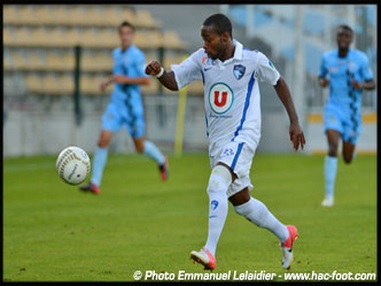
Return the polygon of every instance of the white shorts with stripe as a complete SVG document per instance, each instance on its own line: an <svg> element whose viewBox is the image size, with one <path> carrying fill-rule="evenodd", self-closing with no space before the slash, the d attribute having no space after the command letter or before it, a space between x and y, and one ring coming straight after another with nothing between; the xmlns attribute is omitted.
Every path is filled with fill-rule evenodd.
<svg viewBox="0 0 381 286"><path fill-rule="evenodd" d="M250 179L250 171L252 163L253 158L255 153L255 148L250 147L247 143L243 142L233 142L228 143L223 147L211 150L210 155L210 162L212 170L216 166L219 161L225 164L230 167L237 176L235 180L229 187L227 193L228 198L233 195L247 187L251 190L253 186Z"/></svg>

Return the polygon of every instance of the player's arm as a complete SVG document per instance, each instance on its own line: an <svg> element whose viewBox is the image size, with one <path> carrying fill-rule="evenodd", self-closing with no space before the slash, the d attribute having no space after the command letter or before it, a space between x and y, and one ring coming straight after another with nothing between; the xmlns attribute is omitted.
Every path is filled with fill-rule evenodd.
<svg viewBox="0 0 381 286"><path fill-rule="evenodd" d="M175 76L173 71L165 71L165 70L158 61L151 61L151 62L147 64L145 71L146 75L156 76L162 85L163 85L167 88L173 91L177 91L178 90L178 86L176 81Z"/></svg>
<svg viewBox="0 0 381 286"><path fill-rule="evenodd" d="M274 87L278 96L285 108L288 114L290 121L290 129L289 127L290 141L292 142L294 150L297 151L300 145L302 150L304 148L305 138L301 127L299 121L291 95L290 91L286 82L282 76L280 76L275 86Z"/></svg>
<svg viewBox="0 0 381 286"><path fill-rule="evenodd" d="M320 68L320 73L317 80L319 85L324 88L328 86L329 84L329 79L327 78L328 70L326 67L326 59L324 54L321 59Z"/></svg>
<svg viewBox="0 0 381 286"><path fill-rule="evenodd" d="M353 77L352 81L352 86L356 89L360 89L371 90L375 89L376 85L372 72L369 66L369 61L366 55L364 55L360 63L359 62L360 67L360 71L359 71L361 75L364 80L361 82L356 81Z"/></svg>
<svg viewBox="0 0 381 286"><path fill-rule="evenodd" d="M150 84L150 79L147 77L129 77L122 75L114 75L111 79L112 82L120 84L124 84L141 85L146 85Z"/></svg>
<svg viewBox="0 0 381 286"><path fill-rule="evenodd" d="M328 86L329 82L329 81L328 79L324 77L318 76L318 82L320 86L324 88Z"/></svg>
<svg viewBox="0 0 381 286"><path fill-rule="evenodd" d="M103 90L109 85L113 83L123 84L140 85L146 85L150 84L150 79L147 77L129 77L122 75L113 75L106 80L101 83L101 90Z"/></svg>
<svg viewBox="0 0 381 286"><path fill-rule="evenodd" d="M352 82L353 87L356 89L374 90L376 86L374 79L370 79L372 80L366 80L361 83L354 80Z"/></svg>

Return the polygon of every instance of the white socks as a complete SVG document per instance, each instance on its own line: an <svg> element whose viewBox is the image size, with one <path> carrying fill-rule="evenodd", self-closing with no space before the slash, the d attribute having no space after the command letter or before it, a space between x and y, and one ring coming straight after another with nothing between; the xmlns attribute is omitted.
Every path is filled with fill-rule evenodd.
<svg viewBox="0 0 381 286"><path fill-rule="evenodd" d="M212 170L207 190L209 198L209 215L208 238L205 246L215 257L216 248L225 223L228 212L228 202L227 191L229 186L232 182L230 171L225 167L218 165ZM235 211L246 218L257 226L262 227L271 231L283 242L288 238L289 234L287 227L274 216L263 203L251 197L249 201L239 206L234 206Z"/></svg>
<svg viewBox="0 0 381 286"><path fill-rule="evenodd" d="M243 216L253 223L260 227L266 228L275 234L279 238L282 243L288 238L289 234L287 227L278 220L268 209L262 202L251 197L249 201L243 204L238 206L234 206L235 211L239 214Z"/></svg>
<svg viewBox="0 0 381 286"><path fill-rule="evenodd" d="M206 243L205 247L215 256L216 247L226 220L227 215L228 211L228 203L227 192L228 188L232 181L231 175L229 170L225 167L217 165L212 171L209 181L207 192L209 196L209 223L207 243Z"/></svg>

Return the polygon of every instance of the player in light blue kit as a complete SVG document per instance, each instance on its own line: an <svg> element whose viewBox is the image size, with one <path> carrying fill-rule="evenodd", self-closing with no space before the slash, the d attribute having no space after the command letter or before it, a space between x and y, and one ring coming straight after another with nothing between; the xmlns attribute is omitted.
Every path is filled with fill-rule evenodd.
<svg viewBox="0 0 381 286"><path fill-rule="evenodd" d="M125 125L134 142L137 153L142 153L154 160L157 164L163 181L167 180L168 176L168 164L167 159L153 143L144 139L145 132L144 111L141 96L141 85L146 85L150 83L150 80L145 73L145 57L142 51L132 44L135 33L135 28L131 23L124 21L118 29L122 47L114 49L113 54L113 75L107 80L101 83L100 88L103 92L109 84L114 84L114 89L111 95L111 101L108 106L102 117L103 124L98 143L93 160L92 175L91 179L88 185L79 187L83 191L89 191L95 194L100 193L100 187L103 173L107 160L108 148L114 132L118 132L123 125Z"/></svg>
<svg viewBox="0 0 381 286"><path fill-rule="evenodd" d="M329 86L329 98L324 110L324 129L328 142L328 152L324 162L325 184L325 198L322 203L323 206L330 207L334 205L334 188L337 171L338 158L338 148L340 137L343 141L342 152L344 162L349 164L353 159L356 143L361 131L361 97L363 89L370 90L375 89L375 83L372 72L369 67L368 58L364 53L358 50L349 48L353 38L353 31L348 25L339 25L337 33L337 42L338 48L323 54L320 69L318 80L320 86L325 87Z"/></svg>

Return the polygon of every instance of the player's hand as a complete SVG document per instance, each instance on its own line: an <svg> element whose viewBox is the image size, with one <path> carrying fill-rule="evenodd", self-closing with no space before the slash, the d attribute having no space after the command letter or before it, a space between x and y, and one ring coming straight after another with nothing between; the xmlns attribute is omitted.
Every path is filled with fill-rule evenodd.
<svg viewBox="0 0 381 286"><path fill-rule="evenodd" d="M319 85L324 88L325 87L327 87L329 83L329 80L325 78L319 78L318 81Z"/></svg>
<svg viewBox="0 0 381 286"><path fill-rule="evenodd" d="M102 92L105 91L105 90L107 86L107 82L106 81L102 81L99 86L99 87Z"/></svg>
<svg viewBox="0 0 381 286"><path fill-rule="evenodd" d="M298 123L291 123L289 130L290 140L291 143L295 152L299 149L299 145L303 151L304 147L304 146L306 142L305 139L302 129Z"/></svg>
<svg viewBox="0 0 381 286"><path fill-rule="evenodd" d="M154 60L148 63L145 69L145 73L148 75L155 76L160 73L162 67L160 63L159 62Z"/></svg>
<svg viewBox="0 0 381 286"><path fill-rule="evenodd" d="M363 85L359 82L353 79L351 79L351 83L354 89L363 89Z"/></svg>
<svg viewBox="0 0 381 286"><path fill-rule="evenodd" d="M113 81L113 77L110 78L106 80L104 80L100 83L100 87L99 85L101 91L105 91L106 87Z"/></svg>

